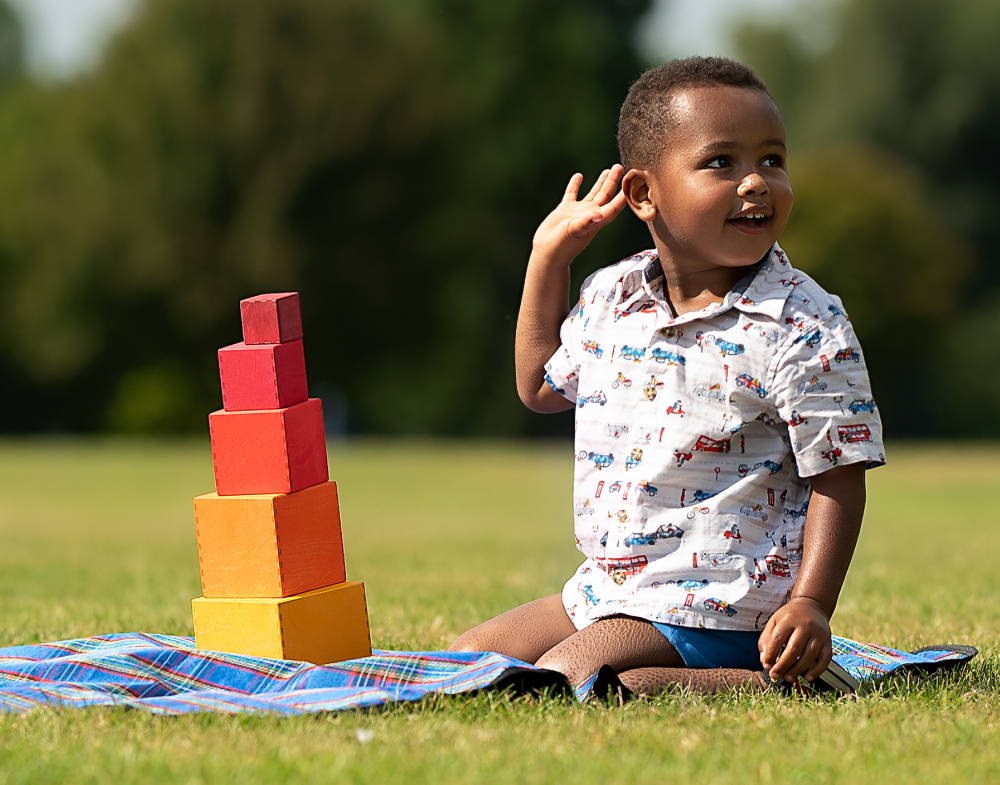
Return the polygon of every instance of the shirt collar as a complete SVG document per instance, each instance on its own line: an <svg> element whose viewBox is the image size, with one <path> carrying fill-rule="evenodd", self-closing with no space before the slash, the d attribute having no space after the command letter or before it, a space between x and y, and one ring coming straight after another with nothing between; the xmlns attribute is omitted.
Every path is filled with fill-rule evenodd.
<svg viewBox="0 0 1000 785"><path fill-rule="evenodd" d="M722 313L732 308L748 313L762 314L776 320L780 318L790 292L798 282L795 278L795 272L781 248L776 243L765 259L753 266L744 277L739 280L721 302L670 319L669 324L679 324ZM663 274L656 250L648 250L636 255L635 260L622 277L618 310L622 312L640 308L651 300L669 312L662 290Z"/></svg>

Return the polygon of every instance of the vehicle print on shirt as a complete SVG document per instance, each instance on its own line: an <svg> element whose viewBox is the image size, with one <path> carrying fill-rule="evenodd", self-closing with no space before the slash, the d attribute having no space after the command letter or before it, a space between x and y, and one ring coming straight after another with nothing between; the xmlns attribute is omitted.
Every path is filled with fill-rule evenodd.
<svg viewBox="0 0 1000 785"><path fill-rule="evenodd" d="M664 386L663 382L659 381L655 375L651 375L649 381L645 384L643 389L646 399L650 401L654 401L658 393L658 388Z"/></svg>
<svg viewBox="0 0 1000 785"><path fill-rule="evenodd" d="M768 520L768 516L766 512L760 504L753 505L743 505L740 509L740 513L745 516L750 518L757 519L764 523Z"/></svg>
<svg viewBox="0 0 1000 785"><path fill-rule="evenodd" d="M720 384L714 384L710 385L704 384L696 385L692 390L693 394L697 396L722 403L727 402L727 396L722 390Z"/></svg>
<svg viewBox="0 0 1000 785"><path fill-rule="evenodd" d="M645 480L636 485L639 492L652 497L656 496L659 490L657 487Z"/></svg>
<svg viewBox="0 0 1000 785"><path fill-rule="evenodd" d="M767 391L759 380L747 373L741 373L736 378L736 386L748 389L748 391L756 393L759 398L765 398L767 395Z"/></svg>
<svg viewBox="0 0 1000 785"><path fill-rule="evenodd" d="M697 568L700 566L704 566L710 569L716 569L724 567L732 562L735 558L733 554L728 552L703 552L692 554L692 567Z"/></svg>
<svg viewBox="0 0 1000 785"><path fill-rule="evenodd" d="M744 344L735 343L716 336L703 334L705 333L696 333L696 341L701 345L705 343L713 344L720 352L721 356L737 356L742 354L747 350Z"/></svg>
<svg viewBox="0 0 1000 785"><path fill-rule="evenodd" d="M800 383L797 389L800 394L805 394L825 391L828 387L827 383L820 380L819 376L815 375L809 379Z"/></svg>
<svg viewBox="0 0 1000 785"><path fill-rule="evenodd" d="M847 443L871 442L872 438L870 429L867 424L852 424L848 425L842 425L837 427L837 433L839 441Z"/></svg>
<svg viewBox="0 0 1000 785"><path fill-rule="evenodd" d="M648 558L644 555L641 554L627 557L597 557L593 561L610 576L615 583L619 585L623 584L628 577L640 574L648 565Z"/></svg>
<svg viewBox="0 0 1000 785"><path fill-rule="evenodd" d="M796 509L784 508L783 512L785 516L792 519L793 521L806 516L808 509L808 499L802 503L800 508Z"/></svg>
<svg viewBox="0 0 1000 785"><path fill-rule="evenodd" d="M682 417L686 414L683 409L682 402L681 400L678 400L665 409L665 413L668 415L678 415Z"/></svg>
<svg viewBox="0 0 1000 785"><path fill-rule="evenodd" d="M748 573L748 576L756 588L761 588L766 581L767 577L767 573L765 567L762 566L759 560L755 556L754 561L754 569Z"/></svg>
<svg viewBox="0 0 1000 785"><path fill-rule="evenodd" d="M729 529L725 530L723 533L724 538L728 539L737 540L743 540L742 535L739 528L737 524L732 524Z"/></svg>
<svg viewBox="0 0 1000 785"><path fill-rule="evenodd" d="M628 435L630 428L629 424L610 424L610 423L605 426L605 433L612 438L617 439Z"/></svg>
<svg viewBox="0 0 1000 785"><path fill-rule="evenodd" d="M599 600L594 593L593 588L591 584L587 584L580 587L581 594L583 594L586 604L595 606L599 604Z"/></svg>
<svg viewBox="0 0 1000 785"><path fill-rule="evenodd" d="M701 489L696 489L692 495L691 501L693 505L707 500L718 494L716 492L708 492Z"/></svg>
<svg viewBox="0 0 1000 785"><path fill-rule="evenodd" d="M614 462L614 457L612 453L605 454L581 450L576 457L578 461L591 460L597 469L603 469L611 466Z"/></svg>
<svg viewBox="0 0 1000 785"><path fill-rule="evenodd" d="M770 574L776 577L790 577L791 573L789 567L788 559L780 554L767 554L764 559L767 570Z"/></svg>
<svg viewBox="0 0 1000 785"><path fill-rule="evenodd" d="M686 365L686 358L678 352L662 349L664 348L656 347L650 353L651 358L660 364L667 364L673 366L682 366Z"/></svg>
<svg viewBox="0 0 1000 785"><path fill-rule="evenodd" d="M735 616L738 611L727 602L716 598L710 598L705 600L703 604L706 610L723 613L729 617Z"/></svg>
<svg viewBox="0 0 1000 785"><path fill-rule="evenodd" d="M834 361L838 364L845 362L850 362L859 363L861 359L860 354L851 347L847 347L836 352L834 356Z"/></svg>
<svg viewBox="0 0 1000 785"><path fill-rule="evenodd" d="M634 468L640 465L643 455L643 450L640 448L633 448L626 459L624 467L627 470Z"/></svg>
<svg viewBox="0 0 1000 785"><path fill-rule="evenodd" d="M731 449L731 441L729 438L717 440L705 435L700 435L692 449L696 451L722 453L729 453Z"/></svg>
<svg viewBox="0 0 1000 785"><path fill-rule="evenodd" d="M804 319L800 316L798 317L785 317L784 323L791 325L795 327L800 330L805 330L807 325Z"/></svg>
<svg viewBox="0 0 1000 785"><path fill-rule="evenodd" d="M711 581L706 580L680 579L678 580L670 580L663 582L654 581L650 585L651 588L665 587L669 586L679 588L689 592L694 592L707 588Z"/></svg>
<svg viewBox="0 0 1000 785"><path fill-rule="evenodd" d="M750 465L742 464L738 465L738 473L740 477L745 477L750 473L754 472L762 468L767 469L770 475L780 472L783 464L767 459Z"/></svg>
<svg viewBox="0 0 1000 785"><path fill-rule="evenodd" d="M615 322L622 318L638 313L649 314L656 314L656 305L655 301L647 299L632 305L628 308L623 310L616 307L613 312Z"/></svg>
<svg viewBox="0 0 1000 785"><path fill-rule="evenodd" d="M623 345L620 352L620 357L637 363L642 361L645 357L646 351L645 347L640 348Z"/></svg>
<svg viewBox="0 0 1000 785"><path fill-rule="evenodd" d="M697 514L707 515L711 512L711 508L705 506L700 507L695 507L689 510L686 516L689 519L694 519Z"/></svg>
<svg viewBox="0 0 1000 785"><path fill-rule="evenodd" d="M624 547L631 547L639 545L644 545L651 546L656 544L659 539L681 538L685 531L671 524L660 525L654 532L647 533L639 532L634 532L624 539L623 544Z"/></svg>
<svg viewBox="0 0 1000 785"><path fill-rule="evenodd" d="M587 498L577 504L575 508L575 513L577 517L589 516L594 514L594 508L589 498Z"/></svg>
<svg viewBox="0 0 1000 785"><path fill-rule="evenodd" d="M581 343L584 353L591 353L599 359L603 356L604 350L596 340L586 340Z"/></svg>
<svg viewBox="0 0 1000 785"><path fill-rule="evenodd" d="M602 390L597 390L587 396L577 395L577 407L582 409L587 403L596 403L603 407L607 402L607 398L605 394Z"/></svg>
<svg viewBox="0 0 1000 785"><path fill-rule="evenodd" d="M607 547L609 532L605 531L602 535L599 540L599 544L603 547Z"/></svg>
<svg viewBox="0 0 1000 785"><path fill-rule="evenodd" d="M626 377L623 373L619 372L611 384L612 389L616 389L621 386L627 389L632 386L632 379Z"/></svg>
<svg viewBox="0 0 1000 785"><path fill-rule="evenodd" d="M676 464L678 467L682 466L693 458L693 453L689 451L687 452L679 451L675 450L673 454Z"/></svg>
<svg viewBox="0 0 1000 785"><path fill-rule="evenodd" d="M823 333L819 328L806 333L804 333L796 338L793 343L803 342L812 349L821 343Z"/></svg>
<svg viewBox="0 0 1000 785"><path fill-rule="evenodd" d="M790 417L788 421L789 426L793 427L797 427L804 424L808 423L808 418L802 417L797 410L792 410Z"/></svg>
<svg viewBox="0 0 1000 785"><path fill-rule="evenodd" d="M834 316L846 316L845 312L841 309L835 305L829 304L827 307L828 311Z"/></svg>
<svg viewBox="0 0 1000 785"><path fill-rule="evenodd" d="M764 339L765 343L770 346L779 342L783 336L783 333L779 330L771 328L769 329L762 329L758 331L759 336Z"/></svg>
<svg viewBox="0 0 1000 785"><path fill-rule="evenodd" d="M873 399L862 399L855 399L848 404L848 409L851 413L856 415L865 412L874 412L876 408L875 403Z"/></svg>

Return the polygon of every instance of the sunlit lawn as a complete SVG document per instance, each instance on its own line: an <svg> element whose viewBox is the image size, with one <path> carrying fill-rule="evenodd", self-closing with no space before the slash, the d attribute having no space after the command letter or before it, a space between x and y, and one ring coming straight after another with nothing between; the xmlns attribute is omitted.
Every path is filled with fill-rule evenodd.
<svg viewBox="0 0 1000 785"><path fill-rule="evenodd" d="M893 683L861 702L791 699L774 695L704 698L676 694L616 707L580 706L565 700L487 695L438 699L383 711L280 719L212 715L163 718L122 710L64 710L0 717L0 783L148 781L234 783L402 782L637 783L860 782L923 783L1000 781L1000 670L997 641L1000 624L1000 533L996 515L1000 446L890 445L890 465L869 474L869 507L861 543L833 627L841 635L908 649L935 643L970 642L984 652L960 678ZM332 469L341 494L349 577L366 582L374 644L384 648L439 649L467 627L515 604L556 591L579 560L572 544L570 505L571 450L568 445L386 441L332 445ZM180 443L5 441L0 447L0 646L131 630L191 634L189 599L200 593L190 497L213 488L207 439ZM358 729L375 731L367 744Z"/></svg>

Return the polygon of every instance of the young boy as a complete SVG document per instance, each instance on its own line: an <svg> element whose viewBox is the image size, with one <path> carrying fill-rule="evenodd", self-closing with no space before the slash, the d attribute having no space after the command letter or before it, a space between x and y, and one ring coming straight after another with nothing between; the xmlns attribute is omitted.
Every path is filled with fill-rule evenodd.
<svg viewBox="0 0 1000 785"><path fill-rule="evenodd" d="M604 171L585 196L578 198L583 175L573 174L562 200L535 232L517 325L516 369L518 393L526 406L539 413L576 409L575 534L585 560L560 593L522 605L464 633L452 648L497 651L562 672L575 685L606 663L630 686L647 686L658 668L764 668L772 680L813 680L827 668L832 655L829 623L859 534L865 500L864 470L884 463L880 424L857 339L838 299L793 266L777 244L792 207L783 123L768 90L747 67L722 58L688 58L648 71L632 86L621 109L618 138L622 164ZM591 274L564 322L570 264L626 206L648 226L655 247Z"/></svg>

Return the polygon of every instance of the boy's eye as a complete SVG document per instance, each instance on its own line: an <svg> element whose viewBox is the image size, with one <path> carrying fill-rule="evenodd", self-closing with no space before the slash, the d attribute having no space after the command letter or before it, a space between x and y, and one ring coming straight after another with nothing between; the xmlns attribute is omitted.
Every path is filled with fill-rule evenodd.
<svg viewBox="0 0 1000 785"><path fill-rule="evenodd" d="M707 168L725 168L731 165L731 157L723 155L712 158L703 165Z"/></svg>
<svg viewBox="0 0 1000 785"><path fill-rule="evenodd" d="M762 165L770 167L780 168L784 166L784 160L782 156L777 154L773 154L765 157L762 161Z"/></svg>

